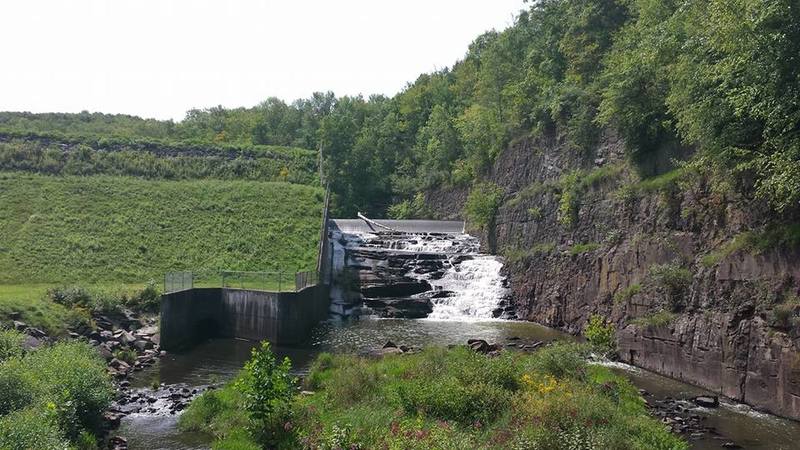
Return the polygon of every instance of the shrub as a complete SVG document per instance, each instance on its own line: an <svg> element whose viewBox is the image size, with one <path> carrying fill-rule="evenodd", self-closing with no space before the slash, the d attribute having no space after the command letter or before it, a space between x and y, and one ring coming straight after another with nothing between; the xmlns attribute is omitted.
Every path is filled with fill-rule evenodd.
<svg viewBox="0 0 800 450"><path fill-rule="evenodd" d="M532 360L529 363L528 369L558 378L566 378L583 379L585 375L587 365L586 358L588 355L588 348L584 345L566 342L556 342L534 353Z"/></svg>
<svg viewBox="0 0 800 450"><path fill-rule="evenodd" d="M0 364L0 416L7 414L15 410L21 409L31 404L35 398L34 388L29 377L24 364L20 358L11 358Z"/></svg>
<svg viewBox="0 0 800 450"><path fill-rule="evenodd" d="M60 426L68 438L75 439L83 429L94 430L98 428L101 422L101 413L106 409L112 398L113 389L107 373L105 364L94 349L84 342L55 343L52 347L40 349L25 356L24 361L27 373L34 385L34 389L40 401L53 407Z"/></svg>
<svg viewBox="0 0 800 450"><path fill-rule="evenodd" d="M0 329L0 362L12 357L20 357L24 352L22 346L26 338L26 335L15 330L6 330Z"/></svg>
<svg viewBox="0 0 800 450"><path fill-rule="evenodd" d="M271 351L269 341L263 341L260 346L253 349L251 353L251 359L246 363L241 376L235 383L236 388L243 394L245 407L255 421L262 422L268 420L273 413L283 408L292 397L295 381L290 374L291 363L287 357L279 364Z"/></svg>
<svg viewBox="0 0 800 450"><path fill-rule="evenodd" d="M60 431L52 413L44 413L38 408L26 408L9 414L0 418L0 448L7 450L57 449L65 449L70 447Z"/></svg>
<svg viewBox="0 0 800 450"><path fill-rule="evenodd" d="M405 200L400 203L390 206L387 212L389 217L393 219L403 220L406 219L421 219L431 215L425 203L425 197L423 193L419 191L412 200Z"/></svg>
<svg viewBox="0 0 800 450"><path fill-rule="evenodd" d="M494 220L502 199L502 191L497 185L487 182L476 184L471 190L465 204L465 212L469 221L476 226L482 229L489 227Z"/></svg>
<svg viewBox="0 0 800 450"><path fill-rule="evenodd" d="M573 245L570 249L570 255L577 255L594 251L600 248L602 244L596 243L585 243L583 244L577 244Z"/></svg>
<svg viewBox="0 0 800 450"><path fill-rule="evenodd" d="M560 181L561 195L560 194L557 219L559 223L568 228L572 227L577 219L578 211L580 205L582 192L580 186L579 180L582 172L576 170L568 173L561 177Z"/></svg>
<svg viewBox="0 0 800 450"><path fill-rule="evenodd" d="M614 352L616 348L616 328L613 323L608 323L604 317L597 315L592 315L584 331L584 335L589 343L594 349L604 355Z"/></svg>
<svg viewBox="0 0 800 450"><path fill-rule="evenodd" d="M673 262L673 263L650 266L649 275L654 282L659 286L664 289L671 307L673 311L679 311L684 305L684 297L692 281L692 273L687 269Z"/></svg>
<svg viewBox="0 0 800 450"><path fill-rule="evenodd" d="M47 296L52 301L70 308L74 307L91 308L93 307L92 295L84 288L76 286L66 286L64 287L60 287L52 288L47 291Z"/></svg>
<svg viewBox="0 0 800 450"><path fill-rule="evenodd" d="M155 312L160 309L161 292L158 289L156 281L152 279L148 281L143 289L135 293L130 297L126 299L126 305L136 310L140 311Z"/></svg>
<svg viewBox="0 0 800 450"><path fill-rule="evenodd" d="M638 284L633 284L617 292L614 296L614 303L623 303L629 301L634 295L638 294L641 290L641 285L637 283Z"/></svg>
<svg viewBox="0 0 800 450"><path fill-rule="evenodd" d="M771 322L774 327L787 329L794 325L793 320L798 310L800 310L800 298L796 297L791 297L783 303L774 306L770 315Z"/></svg>
<svg viewBox="0 0 800 450"><path fill-rule="evenodd" d="M528 209L528 214L531 218L532 220L537 221L541 220L543 217L543 213L540 207L532 207Z"/></svg>
<svg viewBox="0 0 800 450"><path fill-rule="evenodd" d="M666 326L672 323L677 318L677 314L667 311L658 311L642 317L631 320L630 323L636 325L647 328L654 328Z"/></svg>

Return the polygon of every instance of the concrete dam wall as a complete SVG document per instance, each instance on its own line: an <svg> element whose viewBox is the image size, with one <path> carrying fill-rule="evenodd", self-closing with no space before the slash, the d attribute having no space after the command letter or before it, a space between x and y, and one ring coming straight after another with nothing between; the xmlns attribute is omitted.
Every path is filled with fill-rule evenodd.
<svg viewBox="0 0 800 450"><path fill-rule="evenodd" d="M320 284L295 292L272 292L225 288L195 288L162 295L161 314L161 348L170 351L184 349L210 337L241 338L251 340L268 340L275 344L296 344L306 339L312 327L328 316L329 296L327 285Z"/></svg>

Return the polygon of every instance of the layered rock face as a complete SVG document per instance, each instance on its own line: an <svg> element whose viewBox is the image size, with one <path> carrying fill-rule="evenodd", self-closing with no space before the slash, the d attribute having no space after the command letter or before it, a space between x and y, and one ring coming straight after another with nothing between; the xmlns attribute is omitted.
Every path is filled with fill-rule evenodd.
<svg viewBox="0 0 800 450"><path fill-rule="evenodd" d="M635 184L636 178L623 158L623 143L611 133L606 133L592 155L579 155L555 138L520 140L501 154L487 178L502 188L506 196L492 229L483 231L482 238L505 256L517 317L579 334L593 313L605 316L616 325L621 360L703 387L778 415L800 419L800 304L800 251L782 241L758 250L735 244L752 231L779 224L797 223L797 217L777 217L764 205L705 177L672 172L649 183ZM459 217L468 190L455 188L428 194L428 204L444 218ZM570 183L568 174L580 169L582 184Z"/></svg>

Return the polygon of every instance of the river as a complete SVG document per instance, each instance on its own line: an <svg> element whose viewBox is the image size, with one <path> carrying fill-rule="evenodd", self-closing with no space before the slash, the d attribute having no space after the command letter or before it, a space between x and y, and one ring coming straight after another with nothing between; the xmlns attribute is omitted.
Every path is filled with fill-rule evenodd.
<svg viewBox="0 0 800 450"><path fill-rule="evenodd" d="M408 270L400 275L426 281L436 290L449 293L432 299L433 310L426 319L380 319L366 315L351 303L343 289L334 289L337 294L332 311L359 310L360 319L333 319L316 327L304 344L292 347L273 346L275 354L290 357L295 373L304 374L316 354L324 351L358 353L378 349L387 341L418 348L433 345L465 344L468 339L478 338L503 344L513 344L512 337L525 342L573 338L558 331L528 322L492 319L506 293L505 281L501 275L502 261L496 257L479 254L477 239L467 235L445 236L421 236L394 233L379 236L372 234L345 234L334 236L336 267L372 265L373 272L385 272L398 265L390 257L377 257L373 262L366 261L362 255L382 249L401 256L400 261ZM706 418L702 422L716 431L690 441L693 449L721 449L723 443L732 442L749 449L795 449L800 447L800 424L773 416L755 412L745 406L723 401L719 408L708 409L698 407L688 401L692 397L709 393L693 386L625 365L615 364L614 369L628 377L638 387L648 392L648 402L674 398L692 413ZM133 379L132 388L146 390L155 384L193 388L223 382L232 378L242 367L255 343L241 340L223 339L207 341L184 353L168 354L157 364L138 373ZM128 440L130 449L209 449L211 437L202 434L180 432L177 427L177 415L161 410L154 413L136 413L124 417L119 433ZM401 252L436 254L444 255L441 264L423 271L408 265L408 255ZM359 257L348 260L348 249L356 249Z"/></svg>

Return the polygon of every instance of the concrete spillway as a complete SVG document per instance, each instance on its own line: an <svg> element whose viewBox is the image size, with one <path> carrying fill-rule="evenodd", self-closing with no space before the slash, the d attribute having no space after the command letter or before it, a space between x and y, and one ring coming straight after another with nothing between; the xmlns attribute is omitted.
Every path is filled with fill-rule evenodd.
<svg viewBox="0 0 800 450"><path fill-rule="evenodd" d="M380 224L390 229L407 233L445 233L452 234L464 232L464 221L458 221L415 220L378 220ZM386 231L386 228L377 227L361 219L329 219L328 230L346 233L368 233Z"/></svg>

